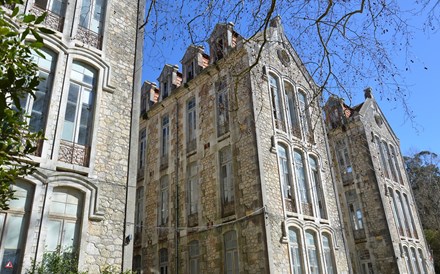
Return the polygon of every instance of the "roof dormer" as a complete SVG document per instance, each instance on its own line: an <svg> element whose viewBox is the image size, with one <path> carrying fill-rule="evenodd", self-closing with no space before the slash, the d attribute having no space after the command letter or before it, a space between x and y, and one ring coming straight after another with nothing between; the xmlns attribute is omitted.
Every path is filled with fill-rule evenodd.
<svg viewBox="0 0 440 274"><path fill-rule="evenodd" d="M163 69L158 79L159 83L160 96L160 100L162 100L168 97L174 89L178 88L181 85L182 79L180 72L178 72L178 65L172 65L166 64Z"/></svg>
<svg viewBox="0 0 440 274"><path fill-rule="evenodd" d="M204 52L204 48L201 46L190 45L187 50L181 61L183 69L183 82L186 83L192 80L197 75L206 67L208 66L208 62L209 58Z"/></svg>
<svg viewBox="0 0 440 274"><path fill-rule="evenodd" d="M230 50L236 46L238 37L239 37L238 33L234 31L234 24L232 22L225 24L217 24L209 39L210 55L210 64L214 63L226 56Z"/></svg>
<svg viewBox="0 0 440 274"><path fill-rule="evenodd" d="M145 81L142 86L141 91L141 114L142 116L145 112L149 110L151 106L158 102L159 98L159 90L157 87L156 83L147 81Z"/></svg>

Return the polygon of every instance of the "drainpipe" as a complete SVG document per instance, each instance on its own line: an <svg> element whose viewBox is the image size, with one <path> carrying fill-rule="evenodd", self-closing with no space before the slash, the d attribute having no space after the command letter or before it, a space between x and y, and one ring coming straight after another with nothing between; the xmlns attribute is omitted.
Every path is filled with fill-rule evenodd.
<svg viewBox="0 0 440 274"><path fill-rule="evenodd" d="M175 260L175 273L178 274L179 272L179 241L180 237L179 230L179 121L178 117L179 113L179 104L176 97L176 106L175 117L176 123L175 121L176 129L176 139L175 146L176 144L175 165L175 184L176 190L175 188L176 193L175 204Z"/></svg>

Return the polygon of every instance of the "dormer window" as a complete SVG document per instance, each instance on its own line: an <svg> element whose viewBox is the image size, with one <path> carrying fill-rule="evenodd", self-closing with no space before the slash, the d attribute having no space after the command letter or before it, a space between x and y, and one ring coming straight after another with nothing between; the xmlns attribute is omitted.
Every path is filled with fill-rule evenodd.
<svg viewBox="0 0 440 274"><path fill-rule="evenodd" d="M193 79L195 75L194 66L195 68L194 63L194 61L190 62L187 68L187 74L186 76L187 82Z"/></svg>
<svg viewBox="0 0 440 274"><path fill-rule="evenodd" d="M169 93L168 92L168 84L167 82L163 82L162 85L161 92L162 90L162 100L168 97Z"/></svg>
<svg viewBox="0 0 440 274"><path fill-rule="evenodd" d="M223 53L224 49L223 39L217 39L216 44L216 61L217 61L223 58L224 57Z"/></svg>

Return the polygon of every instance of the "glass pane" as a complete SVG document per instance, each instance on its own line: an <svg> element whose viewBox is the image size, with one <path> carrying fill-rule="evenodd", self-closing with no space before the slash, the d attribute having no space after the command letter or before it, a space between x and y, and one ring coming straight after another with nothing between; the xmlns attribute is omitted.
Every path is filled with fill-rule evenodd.
<svg viewBox="0 0 440 274"><path fill-rule="evenodd" d="M65 203L59 202L52 202L50 208L50 213L59 214L64 214L65 210Z"/></svg>
<svg viewBox="0 0 440 274"><path fill-rule="evenodd" d="M46 246L46 251L50 251L51 252L56 251L57 245L58 247L61 231L61 221L57 220L49 220L47 225L47 229Z"/></svg>
<svg viewBox="0 0 440 274"><path fill-rule="evenodd" d="M80 20L79 25L85 28L88 28L90 15L92 11L92 9L91 0L83 0L81 8Z"/></svg>
<svg viewBox="0 0 440 274"><path fill-rule="evenodd" d="M23 224L23 216L9 216L7 219L7 229L6 234L4 238L4 248L7 249L18 249L20 243L22 239L20 239L20 235L23 228L22 226Z"/></svg>
<svg viewBox="0 0 440 274"><path fill-rule="evenodd" d="M62 249L66 251L72 251L75 249L76 241L76 234L77 224L73 222L65 222L64 225L64 232L62 245Z"/></svg>

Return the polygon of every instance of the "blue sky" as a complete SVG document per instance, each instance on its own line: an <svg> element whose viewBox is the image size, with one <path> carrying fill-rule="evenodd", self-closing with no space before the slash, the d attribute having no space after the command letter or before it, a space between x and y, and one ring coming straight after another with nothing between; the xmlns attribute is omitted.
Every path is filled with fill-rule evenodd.
<svg viewBox="0 0 440 274"><path fill-rule="evenodd" d="M404 64L405 57L400 55L395 56L394 61L398 66L402 67L402 76L406 83L409 92L408 97L408 104L413 116L413 121L408 119L402 106L399 102L390 102L383 98L375 97L394 131L400 140L401 150L403 155L410 155L418 151L427 150L434 152L440 155L440 115L436 112L440 107L440 92L439 88L440 72L440 31L428 34L421 30L415 33L412 43L413 63ZM414 23L421 26L420 18L414 18ZM406 66L410 67L407 72L403 68Z"/></svg>
<svg viewBox="0 0 440 274"><path fill-rule="evenodd" d="M409 119L400 101L389 101L373 88L373 93L392 128L400 140L402 155L409 155L418 151L427 150L440 154L440 115L435 112L440 106L440 91L437 83L440 78L440 54L438 49L440 45L440 32L428 34L422 30L414 33L411 43L411 62L402 54L394 54L394 62L402 71L401 77L405 82L408 91L407 102L413 118ZM143 80L156 82L164 64L179 64L187 45L173 41L152 41L147 38L144 53ZM362 89L370 85L367 83L358 83L359 85L356 89L356 96L353 100L353 105L364 101ZM419 26L423 25L422 17L415 16L409 19L411 24ZM152 52L151 47L160 48L157 54Z"/></svg>

